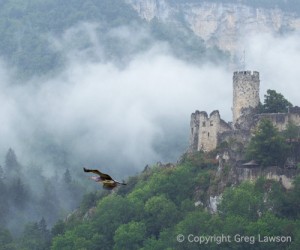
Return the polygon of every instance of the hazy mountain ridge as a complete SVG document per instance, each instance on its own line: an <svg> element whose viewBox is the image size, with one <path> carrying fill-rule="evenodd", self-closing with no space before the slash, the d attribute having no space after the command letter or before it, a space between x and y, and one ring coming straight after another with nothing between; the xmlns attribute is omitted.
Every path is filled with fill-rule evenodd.
<svg viewBox="0 0 300 250"><path fill-rule="evenodd" d="M58 74L68 62L68 53L72 48L82 52L90 52L89 57L94 61L106 63L111 62L120 66L127 65L136 54L150 49L157 40L167 42L175 52L177 48L188 48L185 53L185 58L192 57L188 51L196 50L198 59L205 51L201 40L198 36L193 37L193 32L187 29L178 29L170 24L150 24L139 17L135 10L123 1L109 0L97 1L90 0L84 1L74 0L63 3L57 0L53 1L31 1L9 0L1 3L0 16L0 32L2 36L0 40L0 56L9 66L20 70L22 76L29 78L35 75ZM73 35L72 39L67 41L68 47L59 47L55 41ZM100 43L102 50L100 54L91 52L94 48L95 42ZM134 33L135 41L142 39L137 43L132 44L129 40L134 36L125 34ZM91 25L94 33L91 38ZM171 30L178 30L175 34ZM191 41L184 44L187 40Z"/></svg>
<svg viewBox="0 0 300 250"><path fill-rule="evenodd" d="M268 5L263 8L262 4L256 6L240 1L175 1L137 0L126 0L138 13L141 18L150 21L155 18L163 22L172 22L187 26L198 36L203 39L208 47L212 46L216 46L222 50L230 52L233 57L240 53L243 49L240 44L246 36L255 33L260 33L283 34L290 31L300 31L300 18L299 13L288 11L277 6L272 8ZM297 12L297 7L293 9Z"/></svg>

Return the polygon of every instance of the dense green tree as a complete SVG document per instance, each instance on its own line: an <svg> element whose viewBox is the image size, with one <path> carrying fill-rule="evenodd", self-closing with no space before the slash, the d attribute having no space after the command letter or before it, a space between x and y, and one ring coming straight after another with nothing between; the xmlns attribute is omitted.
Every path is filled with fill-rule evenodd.
<svg viewBox="0 0 300 250"><path fill-rule="evenodd" d="M300 245L300 220L297 220L295 223L295 229L293 233L292 231L293 239L291 245L289 246L289 250L298 250Z"/></svg>
<svg viewBox="0 0 300 250"><path fill-rule="evenodd" d="M20 174L21 167L18 161L15 153L13 149L9 148L9 149L5 157L5 171L9 176L10 177L14 175L16 175Z"/></svg>
<svg viewBox="0 0 300 250"><path fill-rule="evenodd" d="M38 224L38 228L40 235L40 237L39 237L42 242L42 244L40 246L41 248L48 249L50 245L51 241L51 233L47 226L46 221L43 217L39 222Z"/></svg>
<svg viewBox="0 0 300 250"><path fill-rule="evenodd" d="M91 224L87 224L85 223L78 226L72 230L68 231L63 235L59 235L55 237L52 243L51 249L54 250L63 250L84 249L92 250L101 249L105 249L105 244L103 241L103 237L96 232L93 228Z"/></svg>
<svg viewBox="0 0 300 250"><path fill-rule="evenodd" d="M279 211L281 216L286 216L284 217L295 219L300 219L300 176L297 176L294 180L293 182L294 186L292 190L288 192L285 192L282 196L281 202L279 204L277 201L278 211ZM273 195L274 199L276 199L276 194Z"/></svg>
<svg viewBox="0 0 300 250"><path fill-rule="evenodd" d="M103 236L102 243L103 246L102 249L107 249L111 250L113 247L113 240L114 234L117 229L121 224L125 224L133 220L138 220L141 214L140 210L142 209L141 204L132 201L124 197L117 195L109 195L101 200L98 204L95 213L93 224L93 228L98 234Z"/></svg>
<svg viewBox="0 0 300 250"><path fill-rule="evenodd" d="M254 136L252 137L250 142L246 149L246 158L249 160L254 159L263 166L277 165L282 166L286 159L288 151L288 147L286 143L284 138L273 125L271 121L267 119L260 120L260 122Z"/></svg>
<svg viewBox="0 0 300 250"><path fill-rule="evenodd" d="M66 169L66 170L63 175L63 179L66 184L70 184L72 181L72 179L69 169Z"/></svg>
<svg viewBox="0 0 300 250"><path fill-rule="evenodd" d="M22 239L21 237L20 243L22 247L22 249L26 250L30 250L34 249L39 250L45 250L50 249L51 239L50 231L47 228L46 222L44 218L43 218L38 222L36 222L27 224L23 232Z"/></svg>
<svg viewBox="0 0 300 250"><path fill-rule="evenodd" d="M286 138L292 141L294 139L300 138L300 127L296 125L292 122L289 121L285 131L284 130L284 134L285 138Z"/></svg>
<svg viewBox="0 0 300 250"><path fill-rule="evenodd" d="M146 227L144 223L142 222L131 221L130 223L120 225L116 231L115 232L114 241L115 243L114 248L115 250L140 249L145 238L146 232Z"/></svg>
<svg viewBox="0 0 300 250"><path fill-rule="evenodd" d="M0 165L0 180L5 178L3 167Z"/></svg>
<svg viewBox="0 0 300 250"><path fill-rule="evenodd" d="M159 196L154 196L148 200L145 204L145 216L148 234L151 235L158 236L161 230L164 228L170 227L173 224L179 219L178 216L179 214L176 206L172 201L168 200L165 196L161 195Z"/></svg>
<svg viewBox="0 0 300 250"><path fill-rule="evenodd" d="M272 90L268 89L266 95L264 95L264 104L260 106L260 109L261 113L284 113L288 112L288 109L294 106L282 95L283 94L278 93L274 90Z"/></svg>
<svg viewBox="0 0 300 250"><path fill-rule="evenodd" d="M142 246L141 250L159 250L164 249L169 250L173 249L171 247L174 242L174 234L170 233L171 232L162 231L160 235L160 238L158 239L155 237L151 237L145 238L143 248Z"/></svg>
<svg viewBox="0 0 300 250"><path fill-rule="evenodd" d="M23 181L19 178L15 178L11 180L11 184L9 188L10 198L13 203L14 206L21 210L25 208L26 204L28 204L30 201L30 192L28 188L24 185Z"/></svg>
<svg viewBox="0 0 300 250"><path fill-rule="evenodd" d="M260 249L263 243L258 241L258 236L262 240L266 236L288 236L292 237L292 234L295 229L295 225L294 221L290 221L285 219L276 217L275 215L268 211L260 218L256 221L249 223L246 227L245 235L256 235L256 240L252 245L252 249ZM263 249L270 249L268 250L277 249L288 249L290 242L269 242L264 245Z"/></svg>
<svg viewBox="0 0 300 250"><path fill-rule="evenodd" d="M152 173L150 178L145 181L141 181L136 187L129 195L129 197L139 202L141 201L146 202L148 199L157 194L159 195L163 194L169 199L174 202L178 206L180 206L182 201L183 200L192 196L191 189L193 189L199 180L197 170L197 166L191 166L188 164L184 165L179 165L176 169L172 168L163 168L165 169L155 168ZM191 172L196 172L195 175L191 176ZM184 181L188 179L190 181Z"/></svg>
<svg viewBox="0 0 300 250"><path fill-rule="evenodd" d="M65 224L62 220L58 220L53 227L52 226L51 233L52 237L59 236L57 235L62 235L65 231Z"/></svg>
<svg viewBox="0 0 300 250"><path fill-rule="evenodd" d="M285 131L283 131L283 135L285 138L289 146L289 152L288 156L291 157L289 158L296 162L300 160L300 155L299 157L300 149L300 144L299 140L300 136L300 127L289 121Z"/></svg>
<svg viewBox="0 0 300 250"><path fill-rule="evenodd" d="M198 209L194 211L187 214L184 219L177 224L175 228L175 232L171 235L173 242L172 246L176 249L181 249L194 250L199 249L199 243L193 241L194 236L199 236L203 235L218 234L220 228L215 228L215 230L212 234L211 227L211 221L212 215L205 211ZM177 242L176 237L178 235L182 235L186 238L184 242ZM209 249L207 245L202 245L201 248L205 249ZM187 239L190 235L190 241Z"/></svg>
<svg viewBox="0 0 300 250"><path fill-rule="evenodd" d="M264 211L263 197L261 193L255 192L253 184L247 183L242 183L239 188L230 188L226 190L223 194L222 202L219 207L219 211L220 215L225 216L240 216L249 220L253 220L257 219L259 215L258 213Z"/></svg>
<svg viewBox="0 0 300 250"><path fill-rule="evenodd" d="M9 208L9 202L10 194L9 194L6 186L2 179L0 179L0 225L5 226L8 218Z"/></svg>
<svg viewBox="0 0 300 250"><path fill-rule="evenodd" d="M9 231L6 229L2 228L2 226L0 226L0 250L10 249L7 245L13 242L13 238Z"/></svg>
<svg viewBox="0 0 300 250"><path fill-rule="evenodd" d="M59 215L61 211L59 196L57 193L55 185L48 180L44 182L44 186L42 190L41 191L40 198L36 200L36 204L41 212L43 216L45 216L50 223L54 223L59 217Z"/></svg>

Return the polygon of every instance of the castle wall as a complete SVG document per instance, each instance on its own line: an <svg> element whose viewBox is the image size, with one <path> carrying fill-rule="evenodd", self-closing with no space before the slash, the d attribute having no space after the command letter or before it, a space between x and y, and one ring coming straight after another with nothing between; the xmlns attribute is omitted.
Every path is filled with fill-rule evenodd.
<svg viewBox="0 0 300 250"><path fill-rule="evenodd" d="M255 71L253 73L250 71L240 71L238 72L234 72L233 79L233 105L232 109L233 115L233 124L236 124L237 120L242 114L242 110L250 107L254 108L258 106L259 102L259 86L260 82L259 77L259 73Z"/></svg>
<svg viewBox="0 0 300 250"><path fill-rule="evenodd" d="M299 174L300 171L296 169L284 169L277 167L255 168L238 167L235 169L238 182L246 181L247 180L254 181L258 179L260 177L265 177L266 179L275 180L281 182L283 186L287 189L289 189L293 187L293 180L295 176Z"/></svg>
<svg viewBox="0 0 300 250"><path fill-rule="evenodd" d="M286 113L268 113L264 114L258 114L257 116L258 120L258 124L262 119L267 119L271 121L274 127L275 127L280 131L281 131L285 130L289 120L289 115Z"/></svg>
<svg viewBox="0 0 300 250"><path fill-rule="evenodd" d="M199 133L200 113L201 112L197 111L196 112L191 114L190 129L189 147L188 151L193 152L198 151L198 147Z"/></svg>
<svg viewBox="0 0 300 250"><path fill-rule="evenodd" d="M290 109L289 113L272 113L260 114L256 115L258 122L263 119L267 119L271 121L273 125L274 126L280 131L282 131L286 129L289 122L290 122L297 126L300 126L300 108L298 107L293 107L295 108L290 108Z"/></svg>
<svg viewBox="0 0 300 250"><path fill-rule="evenodd" d="M199 151L201 150L206 151L210 151L216 148L218 141L218 134L232 129L225 121L223 121L220 117L219 111L214 111L208 116L207 112L202 111L202 112L197 111L191 115L191 126L190 147L189 151Z"/></svg>
<svg viewBox="0 0 300 250"><path fill-rule="evenodd" d="M219 111L214 111L210 114L209 118L206 112L202 112L200 115L200 120L199 133L200 137L198 143L198 150L209 151L214 149L217 145L217 139L218 125L220 121Z"/></svg>
<svg viewBox="0 0 300 250"><path fill-rule="evenodd" d="M296 126L300 126L300 107L296 106L294 107L289 109L289 121L296 125Z"/></svg>

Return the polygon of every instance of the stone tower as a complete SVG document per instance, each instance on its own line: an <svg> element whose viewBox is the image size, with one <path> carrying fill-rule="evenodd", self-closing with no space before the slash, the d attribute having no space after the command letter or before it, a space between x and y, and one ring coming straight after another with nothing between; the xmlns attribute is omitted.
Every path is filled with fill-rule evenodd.
<svg viewBox="0 0 300 250"><path fill-rule="evenodd" d="M259 97L259 88L260 82L259 77L259 73L255 71L251 72L252 71L240 71L234 72L233 79L233 105L232 109L233 117L233 124L235 125L245 109L250 108L254 108L258 106L260 100Z"/></svg>

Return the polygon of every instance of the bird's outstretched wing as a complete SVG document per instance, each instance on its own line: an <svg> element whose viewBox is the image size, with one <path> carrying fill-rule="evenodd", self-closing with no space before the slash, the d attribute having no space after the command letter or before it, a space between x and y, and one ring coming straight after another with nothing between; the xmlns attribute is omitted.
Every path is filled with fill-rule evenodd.
<svg viewBox="0 0 300 250"><path fill-rule="evenodd" d="M83 168L84 172L91 172L95 174L99 175L102 180L114 180L108 175L103 173L98 170L89 169Z"/></svg>

